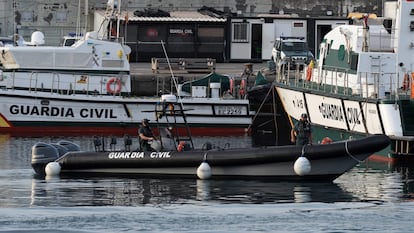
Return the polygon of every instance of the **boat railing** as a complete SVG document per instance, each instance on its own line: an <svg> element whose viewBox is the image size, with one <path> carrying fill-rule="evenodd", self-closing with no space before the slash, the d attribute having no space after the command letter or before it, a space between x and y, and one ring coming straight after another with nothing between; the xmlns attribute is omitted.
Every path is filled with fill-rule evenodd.
<svg viewBox="0 0 414 233"><path fill-rule="evenodd" d="M99 77L92 77L96 80L86 80L91 77L86 74L82 75L77 74L73 74L67 73L71 76L65 76L65 78L62 77L62 74L54 72L47 73L43 72L31 72L29 78L25 77L20 77L13 71L11 80L7 89L17 90L22 90L26 89L30 92L47 92L65 95L81 94L92 95L104 95L107 85L108 80L114 77L113 75L102 75ZM114 96L121 95L121 92L115 92L113 93L108 93L108 95L112 95ZM46 73L48 77L44 77ZM85 76L85 79L81 78Z"/></svg>
<svg viewBox="0 0 414 233"><path fill-rule="evenodd" d="M313 68L311 78L307 77L307 66L303 70L297 69L292 69L282 70L276 74L276 81L290 86L312 90L326 92L348 96L363 97L369 99L380 99L393 97L395 98L399 98L410 95L410 91L408 89L404 90L401 87L401 80L396 73L378 72L361 72L355 73L355 71L348 69L324 66L324 69Z"/></svg>
<svg viewBox="0 0 414 233"><path fill-rule="evenodd" d="M52 80L52 84L51 93L53 93L53 89L55 88L52 88L56 85L54 85L55 83L55 76L57 79L57 90L60 90L59 83L60 85L60 76L58 74L54 73L53 72Z"/></svg>
<svg viewBox="0 0 414 233"><path fill-rule="evenodd" d="M37 82L38 78L37 77L37 73L32 72L30 76L29 87L29 92L33 91L36 92L37 90ZM13 74L13 89L15 86L15 79L16 81L15 71ZM34 78L34 89L33 86L32 84Z"/></svg>

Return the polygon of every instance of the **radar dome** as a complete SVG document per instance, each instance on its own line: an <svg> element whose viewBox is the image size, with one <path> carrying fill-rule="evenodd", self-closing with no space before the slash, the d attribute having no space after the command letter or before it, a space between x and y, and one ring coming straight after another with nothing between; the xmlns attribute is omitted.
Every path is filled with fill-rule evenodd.
<svg viewBox="0 0 414 233"><path fill-rule="evenodd" d="M32 33L31 38L31 43L29 44L34 45L41 45L45 44L44 35L43 33L39 31L36 31Z"/></svg>

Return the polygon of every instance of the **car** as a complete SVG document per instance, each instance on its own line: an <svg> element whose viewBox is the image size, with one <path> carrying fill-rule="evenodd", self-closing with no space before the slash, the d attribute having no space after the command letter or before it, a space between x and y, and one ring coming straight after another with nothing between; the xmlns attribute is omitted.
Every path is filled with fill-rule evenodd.
<svg viewBox="0 0 414 233"><path fill-rule="evenodd" d="M0 47L9 46L14 46L14 44L15 44L13 39L9 37L0 37Z"/></svg>
<svg viewBox="0 0 414 233"><path fill-rule="evenodd" d="M307 43L304 37L278 37L275 41L272 51L272 59L275 64L277 69L282 70L287 70L288 66L292 69L296 69L298 66L300 70L306 65L313 59L313 55L310 51L308 47Z"/></svg>

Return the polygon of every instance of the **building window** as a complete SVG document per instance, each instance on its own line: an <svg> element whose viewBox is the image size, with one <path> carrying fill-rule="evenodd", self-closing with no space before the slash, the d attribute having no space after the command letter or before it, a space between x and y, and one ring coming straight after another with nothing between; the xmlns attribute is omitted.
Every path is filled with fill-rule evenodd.
<svg viewBox="0 0 414 233"><path fill-rule="evenodd" d="M66 23L67 21L67 16L68 12L66 11L58 11L58 13L57 11L55 15L56 21L56 23Z"/></svg>
<svg viewBox="0 0 414 233"><path fill-rule="evenodd" d="M243 23L233 23L233 42L248 42L248 32L249 34L248 28L249 24L245 22L241 22Z"/></svg>
<svg viewBox="0 0 414 233"><path fill-rule="evenodd" d="M23 13L22 11L21 17L21 21L24 22L31 22L35 21L33 19L33 12L31 11L24 11Z"/></svg>
<svg viewBox="0 0 414 233"><path fill-rule="evenodd" d="M303 25L304 26L302 22L294 22L293 25L293 27L302 27L303 29Z"/></svg>

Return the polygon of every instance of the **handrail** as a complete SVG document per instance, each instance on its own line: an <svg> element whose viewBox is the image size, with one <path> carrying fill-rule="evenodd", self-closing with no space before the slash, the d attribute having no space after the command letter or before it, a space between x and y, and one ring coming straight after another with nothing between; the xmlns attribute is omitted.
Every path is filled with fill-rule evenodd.
<svg viewBox="0 0 414 233"><path fill-rule="evenodd" d="M30 92L46 91L51 93L68 94L66 95L74 94L77 92L83 92L87 95L96 95L98 91L100 95L104 95L106 88L106 84L105 79L107 79L115 75L101 75L98 77L93 77L96 79L93 83L88 80L91 76L85 75L83 76L88 77L84 83L85 86L79 86L79 79L82 75L67 73L67 74L72 76L67 76L64 79L61 74L57 72L40 72L32 71L29 76L20 76L14 71L12 71L11 77L9 85L5 88L10 89L18 89L22 90L26 89ZM125 75L120 74L115 76L121 79ZM121 93L114 93L113 96L121 95ZM39 83L41 83L42 87L39 87Z"/></svg>
<svg viewBox="0 0 414 233"><path fill-rule="evenodd" d="M310 82L306 80L306 69L300 70L299 69L291 70L288 67L287 70L281 69L276 75L276 81L289 85L315 90L328 91L332 93L350 96L360 96L368 99L389 98L390 94L398 98L399 95L409 95L408 91L404 92L398 88L400 85L398 74L390 72L377 72L373 71L369 72L356 72L350 69L333 67L331 66L324 66L324 69L320 70L317 78L313 73L314 80ZM314 71L319 69L314 67Z"/></svg>

